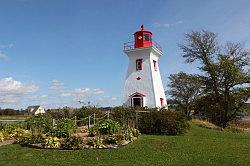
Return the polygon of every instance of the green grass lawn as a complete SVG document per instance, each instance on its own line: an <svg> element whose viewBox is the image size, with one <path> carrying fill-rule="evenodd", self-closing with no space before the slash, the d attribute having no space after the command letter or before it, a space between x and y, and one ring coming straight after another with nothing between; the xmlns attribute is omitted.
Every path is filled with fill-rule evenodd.
<svg viewBox="0 0 250 166"><path fill-rule="evenodd" d="M193 125L191 129L187 134L180 136L163 136L143 135L135 142L125 147L118 149L104 150L106 149L92 150L78 150L74 151L58 150L52 150L34 149L17 145L8 145L0 147L0 165L6 166L9 165L37 165L87 165L153 165L214 165L250 165L250 133L245 133L237 134L201 128Z"/></svg>

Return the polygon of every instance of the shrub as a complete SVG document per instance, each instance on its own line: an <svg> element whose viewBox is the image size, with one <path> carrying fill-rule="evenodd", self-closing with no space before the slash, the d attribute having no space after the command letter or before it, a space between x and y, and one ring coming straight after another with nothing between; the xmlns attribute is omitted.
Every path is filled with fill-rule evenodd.
<svg viewBox="0 0 250 166"><path fill-rule="evenodd" d="M32 136L31 132L28 131L23 129L16 129L15 131L14 138L15 138L17 143L24 144L24 145L32 143L31 138L32 140Z"/></svg>
<svg viewBox="0 0 250 166"><path fill-rule="evenodd" d="M60 139L56 137L47 137L45 140L45 145L48 147L52 148L56 148L60 147Z"/></svg>
<svg viewBox="0 0 250 166"><path fill-rule="evenodd" d="M120 133L118 134L116 134L114 135L116 143L115 141L115 143L118 145L120 145L124 142L125 138L124 134Z"/></svg>
<svg viewBox="0 0 250 166"><path fill-rule="evenodd" d="M74 135L75 136L72 136L65 138L63 142L62 143L62 147L65 149L80 149L81 145L83 142L82 138L78 136Z"/></svg>
<svg viewBox="0 0 250 166"><path fill-rule="evenodd" d="M3 132L0 132L0 142L3 142L4 140L4 136Z"/></svg>
<svg viewBox="0 0 250 166"><path fill-rule="evenodd" d="M115 135L109 135L107 138L106 136L105 143L110 144L116 144L117 139Z"/></svg>
<svg viewBox="0 0 250 166"><path fill-rule="evenodd" d="M33 132L31 133L38 134L44 134L50 131L52 127L52 123L51 122L47 117L39 115L40 116L35 116L27 120L27 124L29 129Z"/></svg>
<svg viewBox="0 0 250 166"><path fill-rule="evenodd" d="M75 132L77 127L75 125L74 121L70 119L66 118L64 119L63 119L60 121L59 122L55 128L53 129L52 130L52 136L55 136L59 138L64 138L68 137L74 132Z"/></svg>
<svg viewBox="0 0 250 166"><path fill-rule="evenodd" d="M140 131L136 129L133 128L129 130L131 131L133 136L135 137L139 137L137 136L141 135Z"/></svg>
<svg viewBox="0 0 250 166"><path fill-rule="evenodd" d="M101 137L97 136L95 137L92 138L92 140L91 138L89 143L92 147L93 145L93 148L100 148L104 146L103 143L103 139Z"/></svg>
<svg viewBox="0 0 250 166"><path fill-rule="evenodd" d="M2 132L6 134L12 135L14 130L18 127L16 123L12 123L14 124L1 124L0 129L0 131L4 131Z"/></svg>
<svg viewBox="0 0 250 166"><path fill-rule="evenodd" d="M148 111L150 112L141 113L139 120L138 127L139 131L145 134L157 134L172 135L176 135L184 133L186 130L190 128L187 118L185 115L179 112L175 111Z"/></svg>
<svg viewBox="0 0 250 166"><path fill-rule="evenodd" d="M108 134L113 134L119 131L120 127L119 123L111 119L105 119L101 121L97 124L98 128L97 126L99 132L101 132L99 133L103 135Z"/></svg>
<svg viewBox="0 0 250 166"><path fill-rule="evenodd" d="M124 133L125 140L130 141L132 141L134 136L133 135L132 131L130 130L126 130Z"/></svg>
<svg viewBox="0 0 250 166"><path fill-rule="evenodd" d="M136 123L136 110L134 108L120 107L114 107L111 111L110 115L111 115L114 120L118 122L124 127L130 128L134 128Z"/></svg>
<svg viewBox="0 0 250 166"><path fill-rule="evenodd" d="M95 126L90 128L89 127L88 132L90 137L94 137L97 133L97 130Z"/></svg>

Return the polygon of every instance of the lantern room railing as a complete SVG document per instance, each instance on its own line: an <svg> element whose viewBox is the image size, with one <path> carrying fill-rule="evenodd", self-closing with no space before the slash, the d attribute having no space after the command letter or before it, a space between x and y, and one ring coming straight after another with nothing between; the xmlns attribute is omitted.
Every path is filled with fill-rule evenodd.
<svg viewBox="0 0 250 166"><path fill-rule="evenodd" d="M129 50L135 49L135 43L133 42L128 42L124 43L124 51L128 51ZM152 46L159 50L161 52L162 52L162 48L157 42L153 41L152 41Z"/></svg>

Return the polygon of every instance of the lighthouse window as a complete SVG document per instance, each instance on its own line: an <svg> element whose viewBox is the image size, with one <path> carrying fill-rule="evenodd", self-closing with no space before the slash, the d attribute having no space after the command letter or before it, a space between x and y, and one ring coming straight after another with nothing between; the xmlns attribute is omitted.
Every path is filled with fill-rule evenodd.
<svg viewBox="0 0 250 166"><path fill-rule="evenodd" d="M153 60L153 62L154 70L157 71L157 61Z"/></svg>
<svg viewBox="0 0 250 166"><path fill-rule="evenodd" d="M149 34L144 34L144 41L150 41L150 37Z"/></svg>
<svg viewBox="0 0 250 166"><path fill-rule="evenodd" d="M164 101L163 100L165 99L161 98L160 97L160 102L162 107L164 105Z"/></svg>
<svg viewBox="0 0 250 166"><path fill-rule="evenodd" d="M136 62L136 70L142 70L142 59L137 59Z"/></svg>

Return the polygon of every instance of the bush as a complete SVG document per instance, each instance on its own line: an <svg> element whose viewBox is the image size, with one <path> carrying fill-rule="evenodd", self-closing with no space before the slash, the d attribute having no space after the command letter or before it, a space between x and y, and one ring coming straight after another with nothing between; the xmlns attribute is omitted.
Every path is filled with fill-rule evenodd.
<svg viewBox="0 0 250 166"><path fill-rule="evenodd" d="M95 125L94 127L92 127L88 129L89 137L95 137L93 136L97 135L97 130Z"/></svg>
<svg viewBox="0 0 250 166"><path fill-rule="evenodd" d="M125 140L130 141L132 141L134 136L133 135L132 131L130 130L126 130L124 134Z"/></svg>
<svg viewBox="0 0 250 166"><path fill-rule="evenodd" d="M93 148L100 148L104 146L103 143L103 139L101 137L97 136L98 137L93 137L92 140L91 138L89 143L92 147L93 145Z"/></svg>
<svg viewBox="0 0 250 166"><path fill-rule="evenodd" d="M30 128L33 134L44 134L50 131L52 127L52 122L47 117L39 115L40 116L35 116L29 119L28 118L27 124L29 129Z"/></svg>
<svg viewBox="0 0 250 166"><path fill-rule="evenodd" d="M6 134L12 135L15 129L18 128L17 124L15 123L11 124L1 124L0 129L0 131L4 131L2 132Z"/></svg>
<svg viewBox="0 0 250 166"><path fill-rule="evenodd" d="M56 148L60 147L60 143L61 145L60 140L60 139L56 137L49 137L45 139L45 145L50 148Z"/></svg>
<svg viewBox="0 0 250 166"><path fill-rule="evenodd" d="M168 135L176 135L184 133L186 130L190 128L187 118L185 115L179 112L175 111L148 111L150 112L141 113L139 119L138 127L139 131L145 134L158 134L163 135L161 134Z"/></svg>
<svg viewBox="0 0 250 166"><path fill-rule="evenodd" d="M0 142L3 142L4 140L4 136L3 132L0 132Z"/></svg>
<svg viewBox="0 0 250 166"><path fill-rule="evenodd" d="M116 144L117 139L115 135L109 135L107 138L106 136L105 143L110 144Z"/></svg>
<svg viewBox="0 0 250 166"><path fill-rule="evenodd" d="M98 131L99 131L101 135L102 133L102 135L113 134L119 131L120 127L119 123L111 119L105 119L101 121L97 124Z"/></svg>
<svg viewBox="0 0 250 166"><path fill-rule="evenodd" d="M32 143L32 136L31 132L28 131L23 129L17 129L14 131L15 135L14 133L14 138L15 138L17 143L23 144L26 145Z"/></svg>
<svg viewBox="0 0 250 166"><path fill-rule="evenodd" d="M111 109L111 111L110 115L114 120L118 122L124 127L130 128L134 128L136 123L136 110L134 108L120 107L115 107Z"/></svg>
<svg viewBox="0 0 250 166"><path fill-rule="evenodd" d="M74 132L75 132L77 127L75 125L74 121L70 119L66 118L64 119L63 119L60 121L59 122L53 130L52 128L52 136L54 136L60 138L64 138L68 137Z"/></svg>
<svg viewBox="0 0 250 166"><path fill-rule="evenodd" d="M74 135L75 136L72 136L65 138L63 142L62 143L62 147L65 149L80 149L81 145L83 142L82 138L78 136Z"/></svg>

